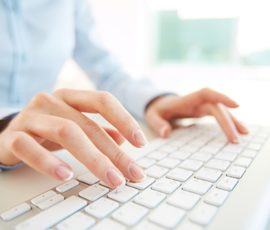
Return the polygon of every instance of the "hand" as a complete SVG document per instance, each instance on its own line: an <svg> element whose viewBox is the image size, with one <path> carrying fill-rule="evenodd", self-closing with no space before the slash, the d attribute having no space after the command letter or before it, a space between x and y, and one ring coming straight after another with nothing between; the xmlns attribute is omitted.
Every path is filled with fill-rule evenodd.
<svg viewBox="0 0 270 230"><path fill-rule="evenodd" d="M57 179L64 180L70 179L73 175L71 167L51 153L50 150L60 147L66 148L71 153L99 178L111 187L116 187L124 182L124 176L133 181L140 181L144 176L142 169L129 157L122 151L118 145L126 138L130 143L137 147L143 146L146 141L144 136L138 124L113 96L106 92L92 91L82 91L62 89L57 91L52 95L41 93L34 97L31 101L16 117L0 135L0 163L8 165L12 165L22 161L41 173L51 176ZM101 127L92 120L82 114L82 112L99 113L108 121L120 131L106 129Z"/></svg>
<svg viewBox="0 0 270 230"><path fill-rule="evenodd" d="M165 96L158 98L151 103L148 107L145 112L145 117L146 121L149 125L158 135L162 137L166 137L170 134L172 129L171 122L177 119L182 118L195 118L202 117L208 115L213 115L225 133L229 141L233 143L238 143L238 133L243 134L247 134L248 132L247 128L238 121L232 114L227 111L226 107L233 108L237 108L239 105L234 101L228 97L222 94L207 88L182 97L176 96Z"/></svg>

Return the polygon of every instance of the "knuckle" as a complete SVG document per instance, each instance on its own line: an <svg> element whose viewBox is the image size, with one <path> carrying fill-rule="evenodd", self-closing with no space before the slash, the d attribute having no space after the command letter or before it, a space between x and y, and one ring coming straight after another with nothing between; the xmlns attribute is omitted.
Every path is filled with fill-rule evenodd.
<svg viewBox="0 0 270 230"><path fill-rule="evenodd" d="M13 135L11 135L9 143L9 147L12 152L18 152L21 148L25 141L25 135L21 132L17 132L13 133Z"/></svg>
<svg viewBox="0 0 270 230"><path fill-rule="evenodd" d="M86 123L87 124L84 126L89 128L89 136L90 134L92 138L95 137L100 136L98 135L102 134L102 128L96 123L90 120L88 121L86 121Z"/></svg>
<svg viewBox="0 0 270 230"><path fill-rule="evenodd" d="M54 131L55 131L56 136L62 138L67 138L71 136L71 135L75 133L78 127L77 126L73 121L69 120L64 120L60 122L59 122L57 126Z"/></svg>
<svg viewBox="0 0 270 230"><path fill-rule="evenodd" d="M91 169L92 167L92 169L96 167L98 165L104 165L106 167L108 164L109 163L107 158L103 155L100 153L96 153L98 154L93 154L87 165L89 169L90 168Z"/></svg>
<svg viewBox="0 0 270 230"><path fill-rule="evenodd" d="M41 92L34 96L30 102L30 107L38 107L43 106L48 104L52 104L54 101L54 99L52 95L45 93Z"/></svg>
<svg viewBox="0 0 270 230"><path fill-rule="evenodd" d="M118 151L116 151L113 155L113 157L112 161L113 161L115 165L119 165L123 162L125 162L126 157L125 153L120 150Z"/></svg>
<svg viewBox="0 0 270 230"><path fill-rule="evenodd" d="M70 89L63 88L61 88L56 90L53 92L53 96L54 95L58 97L60 97L70 91L68 90Z"/></svg>
<svg viewBox="0 0 270 230"><path fill-rule="evenodd" d="M208 95L211 91L211 89L207 87L203 88L201 91L204 95Z"/></svg>
<svg viewBox="0 0 270 230"><path fill-rule="evenodd" d="M112 94L106 91L102 91L98 92L98 94L99 102L103 105L107 105L111 104L112 100L113 100L113 98Z"/></svg>

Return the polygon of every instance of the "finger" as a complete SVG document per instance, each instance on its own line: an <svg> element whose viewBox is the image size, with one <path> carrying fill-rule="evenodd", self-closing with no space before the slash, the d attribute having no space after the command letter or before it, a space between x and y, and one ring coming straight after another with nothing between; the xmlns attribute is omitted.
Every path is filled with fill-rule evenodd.
<svg viewBox="0 0 270 230"><path fill-rule="evenodd" d="M229 142L234 143L239 143L238 134L235 126L231 118L228 114L228 112L219 105L213 105L209 104L209 108L210 114L214 116L220 126L223 130Z"/></svg>
<svg viewBox="0 0 270 230"><path fill-rule="evenodd" d="M95 112L100 114L123 134L124 137L132 144L138 147L144 146L147 142L145 137L141 129L136 121L116 99L107 92L91 91L67 90L60 90L55 93L56 96L60 98L66 103L76 109L82 112Z"/></svg>
<svg viewBox="0 0 270 230"><path fill-rule="evenodd" d="M162 117L156 112L152 111L149 111L147 114L146 118L149 125L159 136L164 138L169 136L172 130L172 128L169 122Z"/></svg>
<svg viewBox="0 0 270 230"><path fill-rule="evenodd" d="M67 180L71 179L74 175L70 166L53 155L47 150L40 145L29 135L23 132L11 132L6 139L5 145L6 149L14 154L18 158L37 171L45 175L47 175L59 180Z"/></svg>
<svg viewBox="0 0 270 230"><path fill-rule="evenodd" d="M197 94L200 99L201 103L215 103L213 104L221 103L229 107L234 108L238 107L240 105L232 99L227 96L223 94L218 92L211 89L206 88L199 91L201 93Z"/></svg>
<svg viewBox="0 0 270 230"><path fill-rule="evenodd" d="M123 183L124 183L125 179L121 173L108 158L104 155L91 143L86 135L78 125L71 121L63 118L47 115L39 115L32 118L30 123L26 121L25 124L25 129L29 132L46 139L59 144L65 148L70 152L81 162L99 178L111 187L116 187Z"/></svg>
<svg viewBox="0 0 270 230"><path fill-rule="evenodd" d="M101 155L106 155L109 159L129 180L134 181L139 181L144 178L144 174L142 169L135 163L133 159L123 152L119 147L107 133L95 122L90 119L80 112L79 112L72 107L66 104L63 101L50 99L48 100L53 100L50 104L54 105L50 110L50 112L57 116L64 118L68 121L75 123L80 127L80 131L83 131L84 135L87 135L88 139L88 142L92 141L91 142ZM27 126L31 127L31 123ZM66 148L68 146L62 146ZM41 121L37 121L37 123Z"/></svg>
<svg viewBox="0 0 270 230"><path fill-rule="evenodd" d="M46 140L42 142L39 143L43 146L43 147L50 151L54 151L59 150L63 148L62 146L56 143Z"/></svg>
<svg viewBox="0 0 270 230"><path fill-rule="evenodd" d="M105 154L113 163L129 180L134 181L138 181L142 180L145 176L143 170L135 163L133 159L123 152L123 150L108 136L107 132L96 123L82 114L77 112L77 110L75 114L70 110L69 115L74 118L83 129L86 134L95 146L99 149L101 153Z"/></svg>
<svg viewBox="0 0 270 230"><path fill-rule="evenodd" d="M119 132L119 131L109 128L103 128L112 139L119 145L121 145L125 140L125 139Z"/></svg>
<svg viewBox="0 0 270 230"><path fill-rule="evenodd" d="M246 127L237 119L230 113L230 115L236 127L236 129L237 129L239 133L244 134L248 134L249 132L248 128Z"/></svg>

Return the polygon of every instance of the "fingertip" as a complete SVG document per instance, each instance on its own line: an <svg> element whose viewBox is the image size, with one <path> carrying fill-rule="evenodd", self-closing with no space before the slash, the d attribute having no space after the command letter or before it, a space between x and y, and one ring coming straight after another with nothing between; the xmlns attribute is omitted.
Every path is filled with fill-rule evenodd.
<svg viewBox="0 0 270 230"><path fill-rule="evenodd" d="M55 171L55 172L57 179L64 180L62 181L67 181L72 179L74 175L74 173L70 168L66 166L61 165L57 167Z"/></svg>
<svg viewBox="0 0 270 230"><path fill-rule="evenodd" d="M229 102L228 100L226 104L225 102L225 105L231 108L238 108L240 105L236 102L232 100L229 100Z"/></svg>
<svg viewBox="0 0 270 230"><path fill-rule="evenodd" d="M231 142L234 144L239 144L239 139L238 138L234 138L234 140L233 138Z"/></svg>
<svg viewBox="0 0 270 230"><path fill-rule="evenodd" d="M134 145L135 143L135 146L140 148L141 147L145 146L148 142L143 132L139 127L138 129L134 131L133 136L133 140L135 141Z"/></svg>
<svg viewBox="0 0 270 230"><path fill-rule="evenodd" d="M160 137L165 138L169 136L171 132L171 127L167 126L169 125L164 125L161 129L160 127L159 133Z"/></svg>
<svg viewBox="0 0 270 230"><path fill-rule="evenodd" d="M248 134L249 133L249 129L244 125L241 123L240 122L241 129L242 130L240 130L242 134Z"/></svg>
<svg viewBox="0 0 270 230"><path fill-rule="evenodd" d="M142 168L135 163L133 162L131 162L128 167L128 171L130 175L131 178L130 179L135 182L139 182L145 179L146 176Z"/></svg>

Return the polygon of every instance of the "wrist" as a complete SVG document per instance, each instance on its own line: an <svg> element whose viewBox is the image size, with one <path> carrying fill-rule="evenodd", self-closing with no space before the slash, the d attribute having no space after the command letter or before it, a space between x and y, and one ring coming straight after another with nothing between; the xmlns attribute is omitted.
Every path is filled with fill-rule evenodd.
<svg viewBox="0 0 270 230"><path fill-rule="evenodd" d="M146 113L148 109L158 102L160 100L166 97L177 96L176 94L172 93L167 93L165 94L159 95L153 98L149 101L145 107L145 111L144 112Z"/></svg>

